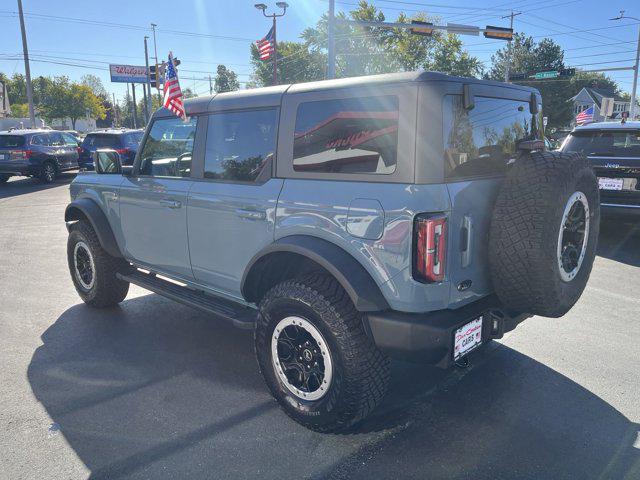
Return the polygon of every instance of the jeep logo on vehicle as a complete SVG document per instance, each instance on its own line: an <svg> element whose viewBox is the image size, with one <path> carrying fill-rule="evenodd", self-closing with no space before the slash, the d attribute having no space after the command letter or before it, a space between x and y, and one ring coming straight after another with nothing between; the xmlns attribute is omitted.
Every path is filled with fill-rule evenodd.
<svg viewBox="0 0 640 480"><path fill-rule="evenodd" d="M620 166L620 164L614 163L606 163L605 166L605 168L619 168Z"/></svg>

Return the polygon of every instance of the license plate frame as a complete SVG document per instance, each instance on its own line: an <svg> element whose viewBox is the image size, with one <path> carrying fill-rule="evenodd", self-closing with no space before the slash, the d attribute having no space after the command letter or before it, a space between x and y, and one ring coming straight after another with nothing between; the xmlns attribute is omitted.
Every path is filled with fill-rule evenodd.
<svg viewBox="0 0 640 480"><path fill-rule="evenodd" d="M598 181L599 189L603 190L618 191L623 190L624 186L624 178L598 177Z"/></svg>
<svg viewBox="0 0 640 480"><path fill-rule="evenodd" d="M472 351L483 344L482 335L484 320L484 313L466 323L454 331L453 346L453 360L456 361L467 355Z"/></svg>

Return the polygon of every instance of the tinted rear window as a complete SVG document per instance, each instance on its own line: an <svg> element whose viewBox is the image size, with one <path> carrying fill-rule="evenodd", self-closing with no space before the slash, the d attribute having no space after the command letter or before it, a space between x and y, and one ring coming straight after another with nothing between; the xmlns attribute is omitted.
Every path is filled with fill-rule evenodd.
<svg viewBox="0 0 640 480"><path fill-rule="evenodd" d="M119 148L121 144L119 135L105 134L88 134L83 143L83 147L88 149L111 148Z"/></svg>
<svg viewBox="0 0 640 480"><path fill-rule="evenodd" d="M573 132L565 141L561 151L570 152L577 152L591 156L630 157L640 157L640 130L626 130L622 131L581 131Z"/></svg>
<svg viewBox="0 0 640 480"><path fill-rule="evenodd" d="M143 132L132 132L124 135L124 140L125 144L130 145L135 145L139 144L142 140L143 134Z"/></svg>
<svg viewBox="0 0 640 480"><path fill-rule="evenodd" d="M25 142L25 138L21 136L11 135L0 135L0 148L16 148L24 146Z"/></svg>
<svg viewBox="0 0 640 480"><path fill-rule="evenodd" d="M301 103L298 108L295 129L293 160L293 167L296 172L345 173L354 174L390 174L395 171L397 160L399 101L396 96L353 98Z"/></svg>
<svg viewBox="0 0 640 480"><path fill-rule="evenodd" d="M447 177L452 178L498 175L505 172L508 164L516 155L517 143L522 140L530 140L538 138L540 119L530 113L529 102L475 96L475 108L468 110L464 109L461 95L446 95L444 107L444 122L445 172Z"/></svg>

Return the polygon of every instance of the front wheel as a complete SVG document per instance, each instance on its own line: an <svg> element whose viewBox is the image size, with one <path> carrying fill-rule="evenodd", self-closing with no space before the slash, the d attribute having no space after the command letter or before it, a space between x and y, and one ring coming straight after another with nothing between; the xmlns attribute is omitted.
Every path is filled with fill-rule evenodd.
<svg viewBox="0 0 640 480"><path fill-rule="evenodd" d="M361 313L357 312L347 294L333 277L322 274L313 274L303 278L285 281L272 288L260 303L260 313L255 332L255 348L260 369L271 392L287 414L299 423L313 430L324 432L344 430L366 417L383 398L389 379L388 360L364 332Z"/></svg>
<svg viewBox="0 0 640 480"><path fill-rule="evenodd" d="M123 301L128 292L129 283L117 278L117 273L125 271L128 265L124 260L110 256L102 247L93 228L87 223L82 220L72 225L68 240L67 251L69 268L74 285L78 293L84 302L93 307L102 308L115 305Z"/></svg>

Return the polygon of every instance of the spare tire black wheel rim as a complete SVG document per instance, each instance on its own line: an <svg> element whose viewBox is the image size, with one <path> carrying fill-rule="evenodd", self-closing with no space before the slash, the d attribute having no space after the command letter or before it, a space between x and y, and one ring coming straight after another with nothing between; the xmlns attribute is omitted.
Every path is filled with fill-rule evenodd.
<svg viewBox="0 0 640 480"><path fill-rule="evenodd" d="M95 282L95 264L89 248L85 243L81 241L75 244L73 257L74 263L74 273L77 280L84 289L88 291L92 288Z"/></svg>
<svg viewBox="0 0 640 480"><path fill-rule="evenodd" d="M557 255L558 263L561 279L566 282L573 280L579 272L583 262L586 252L589 234L589 225L590 219L588 202L585 194L579 191L574 193L569 197L564 210L559 233L557 248Z"/></svg>
<svg viewBox="0 0 640 480"><path fill-rule="evenodd" d="M310 322L302 317L290 316L279 321L273 330L271 346L273 367L283 385L293 394L300 399L310 401L318 400L326 394L330 386L333 375L333 365L327 343L318 329Z"/></svg>

